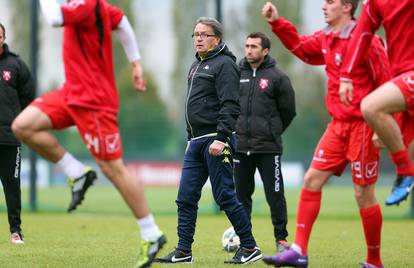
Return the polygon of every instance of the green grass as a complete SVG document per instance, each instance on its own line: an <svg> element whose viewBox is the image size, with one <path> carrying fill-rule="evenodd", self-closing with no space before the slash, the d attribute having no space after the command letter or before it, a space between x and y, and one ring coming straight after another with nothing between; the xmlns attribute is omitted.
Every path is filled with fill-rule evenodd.
<svg viewBox="0 0 414 268"><path fill-rule="evenodd" d="M24 199L25 208L23 212L23 228L27 243L22 246L13 246L8 242L9 234L4 205L0 209L3 213L0 219L0 267L132 267L136 259L139 237L136 224L116 191L108 187L95 187L89 192L85 202L75 214L66 214L65 209L69 199L68 189L58 188L39 190L39 212L33 213L27 211L27 198ZM309 250L311 267L357 267L357 263L364 260L366 249L358 210L355 204L351 187L327 187L324 191L322 208L311 237ZM222 251L220 247L221 233L230 225L223 214L214 215L211 190L203 192L193 251L195 261L191 267L230 267L222 262L233 255ZM412 256L414 233L414 220L408 218L409 203L405 202L399 207L383 207L384 220L382 236L382 255L385 267L414 267ZM158 223L170 240L161 254L167 254L176 244L176 207L174 202L177 189L173 188L152 188L145 191ZM270 220L262 189L257 189L255 196L253 223L255 237L265 255L274 254L274 244ZM290 240L293 240L298 189L288 189L286 193L288 203ZM389 188L379 187L378 198L382 202L388 192ZM261 261L251 266L258 267L266 267ZM155 263L152 267L167 267ZM174 267L188 267L188 265L174 265ZM23 196L28 196L25 189ZM4 200L0 200L0 204L4 204Z"/></svg>

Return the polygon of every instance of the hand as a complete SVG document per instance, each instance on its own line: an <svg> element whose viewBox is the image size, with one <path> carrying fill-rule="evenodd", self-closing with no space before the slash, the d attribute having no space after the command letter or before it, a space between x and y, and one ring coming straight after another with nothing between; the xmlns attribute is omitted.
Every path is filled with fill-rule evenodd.
<svg viewBox="0 0 414 268"><path fill-rule="evenodd" d="M143 71L140 61L135 61L133 62L132 63L132 68L133 66L132 73L133 85L136 90L142 92L146 91L146 81L144 80Z"/></svg>
<svg viewBox="0 0 414 268"><path fill-rule="evenodd" d="M372 139L373 142L376 148L380 149L384 149L385 147L384 143L382 141L376 133L374 133Z"/></svg>
<svg viewBox="0 0 414 268"><path fill-rule="evenodd" d="M222 142L215 140L209 147L209 154L213 156L217 156L221 155L225 146L226 145Z"/></svg>
<svg viewBox="0 0 414 268"><path fill-rule="evenodd" d="M275 5L274 5L270 2L268 2L263 6L262 11L262 15L266 18L268 22L272 22L276 21L279 17L278 11Z"/></svg>
<svg viewBox="0 0 414 268"><path fill-rule="evenodd" d="M340 86L339 92L340 98L343 104L347 106L349 106L353 99L352 93L353 91L353 86L352 82L348 81L341 81Z"/></svg>

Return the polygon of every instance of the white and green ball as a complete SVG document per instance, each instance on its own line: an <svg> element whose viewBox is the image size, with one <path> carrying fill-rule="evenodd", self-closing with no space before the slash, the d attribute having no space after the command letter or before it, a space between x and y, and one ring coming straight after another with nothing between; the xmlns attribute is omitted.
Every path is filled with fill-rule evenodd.
<svg viewBox="0 0 414 268"><path fill-rule="evenodd" d="M240 240L236 233L235 232L233 227L230 227L224 231L222 238L222 245L224 250L228 252L233 252L237 250L239 248L240 244Z"/></svg>

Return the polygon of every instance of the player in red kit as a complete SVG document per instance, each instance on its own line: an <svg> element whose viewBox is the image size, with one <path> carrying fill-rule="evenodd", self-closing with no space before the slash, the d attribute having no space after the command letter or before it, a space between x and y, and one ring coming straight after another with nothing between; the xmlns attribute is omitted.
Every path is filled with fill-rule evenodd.
<svg viewBox="0 0 414 268"><path fill-rule="evenodd" d="M326 100L327 109L332 118L315 151L310 168L306 172L297 210L297 224L294 242L290 249L275 256L264 256L265 263L278 266L308 267L308 244L313 225L318 215L321 205L322 189L325 183L334 175L340 176L350 162L356 200L359 208L368 250L366 262L362 267L382 267L380 255L380 246L382 222L382 215L380 207L375 197L374 187L378 176L379 153L372 140L373 132L364 121L359 106L362 99L374 89L389 79L389 67L385 50L378 37L366 51L366 57L363 64L358 68L356 79L355 101L349 106L342 105L339 95L339 76L343 59L348 50L347 46L357 23L353 17L358 5L358 0L325 0L322 7L327 27L310 35L300 36L292 23L280 17L275 6L269 2L264 5L262 13L269 23L273 31L289 51L306 63L314 65L324 65L328 78Z"/></svg>
<svg viewBox="0 0 414 268"><path fill-rule="evenodd" d="M341 74L341 98L346 105L353 99L353 81L356 68L360 65L365 53L366 48L370 45L374 33L382 24L385 30L387 43L387 51L392 69L392 79L365 98L361 105L361 109L368 124L373 128L390 152L393 161L396 167L397 175L405 178L395 187L386 202L390 205L397 204L406 198L414 185L414 167L410 159L407 147L411 141L413 127L406 127L414 123L414 77L414 47L412 43L414 32L414 2L410 0L367 0L364 4L359 23L349 47L350 52L345 59ZM400 129L392 114L396 112L406 112L405 119L399 124L405 128Z"/></svg>
<svg viewBox="0 0 414 268"><path fill-rule="evenodd" d="M114 74L113 70L112 31L117 33L133 69L132 70L134 87L139 91L145 91L145 86L138 48L134 33L127 18L120 9L102 0L73 0L60 6L56 0L40 0L41 9L48 23L54 26L63 26L63 57L66 81L59 90L51 91L36 99L15 120L12 127L16 136L46 159L61 166L68 172L77 173L72 175L75 179L72 189L73 195L69 210L73 210L82 200L87 189L93 181L83 165L66 151L48 130L55 129L59 130L72 126L76 126L85 144L96 160L103 173L108 177L118 190L136 218L141 232L141 247L137 267L146 267L151 264L156 254L166 242L166 238L156 224L149 210L144 194L142 182L127 171L122 159L122 147L117 118L119 106Z"/></svg>

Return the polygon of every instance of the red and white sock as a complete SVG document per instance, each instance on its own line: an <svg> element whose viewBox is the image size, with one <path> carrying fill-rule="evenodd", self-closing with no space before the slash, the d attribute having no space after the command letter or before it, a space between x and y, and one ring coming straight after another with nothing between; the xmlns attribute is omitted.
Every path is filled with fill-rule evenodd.
<svg viewBox="0 0 414 268"><path fill-rule="evenodd" d="M375 265L382 268L382 264L380 254L381 233L382 225L382 213L379 204L373 206L368 208L360 208L360 215L362 220L363 226L367 247L367 263Z"/></svg>
<svg viewBox="0 0 414 268"><path fill-rule="evenodd" d="M409 158L408 150L406 149L393 153L390 153L392 161L396 165L397 169L397 175L409 176L413 176L414 174L414 167Z"/></svg>
<svg viewBox="0 0 414 268"><path fill-rule="evenodd" d="M318 191L318 192L302 189L301 192L297 212L297 222L295 238L294 243L297 251L303 255L307 255L307 249L311 231L313 224L318 216L321 205L322 192ZM299 247L301 252L298 251L300 250L296 247Z"/></svg>

